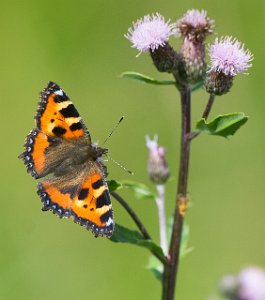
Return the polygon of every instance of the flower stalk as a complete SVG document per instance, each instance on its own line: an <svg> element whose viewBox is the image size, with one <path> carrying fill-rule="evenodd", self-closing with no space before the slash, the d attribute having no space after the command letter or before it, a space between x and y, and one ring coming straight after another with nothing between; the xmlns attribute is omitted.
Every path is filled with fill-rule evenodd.
<svg viewBox="0 0 265 300"><path fill-rule="evenodd" d="M188 203L187 191L188 179L189 162L190 152L190 140L189 138L191 126L191 121L190 117L191 109L190 105L191 89L187 84L181 91L181 113L182 117L181 126L181 144L178 186L177 190L177 194L175 206L174 219L169 252L169 264L165 265L163 277L163 281L162 300L173 300L174 298L175 289L179 260L182 230L185 213Z"/></svg>
<svg viewBox="0 0 265 300"><path fill-rule="evenodd" d="M230 91L235 76L240 73L245 73L250 66L253 56L249 50L245 50L244 45L230 36L222 37L206 48L205 43L206 37L213 33L214 21L209 18L206 11L193 10L186 11L183 17L174 24L170 24L170 20L166 21L164 17L159 14L148 15L134 23L126 36L132 43L132 47L136 48L140 54L148 51L155 66L158 71L171 73L175 79L176 87L180 93L181 103L181 138L179 172L172 230L169 249L167 252L164 204L164 184L168 177L168 169L164 159L164 153L157 145L157 138L153 141L147 139L147 145L150 151L150 155L148 171L150 179L156 184L158 193L156 201L158 208L160 224L160 240L164 253L168 253L164 267L162 282L162 300L173 300L174 298L179 261L182 231L185 214L188 206L188 197L187 193L190 155L190 142L199 135L199 131L191 132L191 85L203 81L205 89L209 95L209 100L201 117L206 120L210 114L216 95L221 96ZM178 52L169 44L169 38L174 35L181 37L182 43ZM207 64L205 49L208 49L211 64Z"/></svg>
<svg viewBox="0 0 265 300"><path fill-rule="evenodd" d="M158 210L159 225L160 231L160 245L165 255L167 255L168 251L167 238L166 216L165 211L165 185L163 184L159 184L161 185L156 185L157 191L156 203Z"/></svg>

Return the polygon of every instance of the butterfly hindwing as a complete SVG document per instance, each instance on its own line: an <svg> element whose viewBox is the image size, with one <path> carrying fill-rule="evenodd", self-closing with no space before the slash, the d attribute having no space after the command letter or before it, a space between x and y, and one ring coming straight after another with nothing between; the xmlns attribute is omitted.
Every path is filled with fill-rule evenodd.
<svg viewBox="0 0 265 300"><path fill-rule="evenodd" d="M89 227L96 235L111 235L113 231L113 215L111 202L109 194L108 187L101 173L96 171L86 178L83 183L72 203L72 213L75 217L76 222Z"/></svg>
<svg viewBox="0 0 265 300"><path fill-rule="evenodd" d="M112 206L107 185L105 181L104 177L96 162L94 168L89 164L83 169L80 168L76 173L69 174L60 178L53 179L41 182L38 186L38 193L40 196L44 205L43 210L51 210L60 217L73 217L75 222L91 230L95 236L101 235L111 236L114 228Z"/></svg>

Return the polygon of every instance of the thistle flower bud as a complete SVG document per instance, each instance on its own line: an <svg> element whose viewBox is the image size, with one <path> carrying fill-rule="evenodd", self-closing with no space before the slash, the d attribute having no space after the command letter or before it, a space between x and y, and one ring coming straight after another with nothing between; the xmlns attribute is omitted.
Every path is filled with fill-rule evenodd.
<svg viewBox="0 0 265 300"><path fill-rule="evenodd" d="M219 284L219 289L222 295L223 295L229 299L236 299L238 292L239 288L239 284L236 276L232 275L225 275L221 280Z"/></svg>
<svg viewBox="0 0 265 300"><path fill-rule="evenodd" d="M177 35L187 39L190 41L197 42L203 42L209 34L213 33L214 23L215 22L208 17L207 16L207 12L203 10L200 12L199 10L193 9L187 11L182 18L177 21L176 27L176 31Z"/></svg>
<svg viewBox="0 0 265 300"><path fill-rule="evenodd" d="M203 80L205 76L207 65L206 67L205 56L205 49L204 44L191 41L185 38L180 50L180 54L181 54L184 61L185 69L185 80L190 83L195 83Z"/></svg>
<svg viewBox="0 0 265 300"><path fill-rule="evenodd" d="M178 59L177 54L173 48L166 42L165 43L163 47L158 47L156 50L152 51L150 49L150 54L154 64L158 71L172 73L177 67L178 63Z"/></svg>
<svg viewBox="0 0 265 300"><path fill-rule="evenodd" d="M182 75L184 80L190 83L195 83L204 79L206 71L205 53L205 49L204 42L207 36L213 32L213 21L207 17L207 12L202 10L201 12L197 10L189 10L181 19L177 21L176 28L176 35L183 37L183 44L181 45L180 52L185 65L184 69L185 71Z"/></svg>
<svg viewBox="0 0 265 300"><path fill-rule="evenodd" d="M177 55L173 48L167 42L170 36L173 35L173 26L170 22L170 19L166 22L163 16L157 13L151 16L147 15L133 23L133 27L129 28L128 33L124 36L132 42L132 47L133 47L139 50L139 55L144 52L150 52L151 56L156 67L160 72L172 72L172 70L176 64Z"/></svg>
<svg viewBox="0 0 265 300"><path fill-rule="evenodd" d="M222 95L228 92L232 86L233 82L233 78L240 73L244 73L248 68L252 66L250 62L253 60L253 56L249 50L245 50L243 45L237 40L227 36L221 38L220 41L217 38L212 46L211 44L208 49L209 51L210 61L211 61L205 82L205 86L208 93L218 95Z"/></svg>
<svg viewBox="0 0 265 300"><path fill-rule="evenodd" d="M152 141L148 135L146 137L146 143L148 150L149 148L148 169L147 167L148 174L150 178L154 183L159 184L164 184L167 180L169 176L169 171L167 163L165 157L165 149L162 147L158 145L158 138L157 134Z"/></svg>
<svg viewBox="0 0 265 300"><path fill-rule="evenodd" d="M225 75L225 74L221 72L217 72L211 71L213 72L209 72L205 80L205 85L206 91L210 94L219 95L219 96L229 92L229 91L233 84L233 79L234 77L230 75Z"/></svg>

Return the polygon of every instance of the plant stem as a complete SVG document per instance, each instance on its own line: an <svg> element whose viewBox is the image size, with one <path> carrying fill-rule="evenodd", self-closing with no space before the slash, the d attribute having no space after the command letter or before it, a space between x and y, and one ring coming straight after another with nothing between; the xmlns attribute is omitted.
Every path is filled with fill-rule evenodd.
<svg viewBox="0 0 265 300"><path fill-rule="evenodd" d="M136 214L133 210L128 204L120 195L113 191L111 194L125 209L131 217L141 232L143 236L146 240L152 240L151 236L149 234L144 226ZM168 263L168 261L166 256L158 255L157 254L155 251L152 251L153 254L165 267Z"/></svg>
<svg viewBox="0 0 265 300"><path fill-rule="evenodd" d="M188 175L189 164L190 148L190 117L191 110L190 103L191 91L189 85L184 85L181 90L181 116L182 120L181 125L181 151L179 169L179 174L177 191L176 204L174 215L174 219L171 238L169 253L169 264L164 266L162 300L173 300L174 298L175 289L179 260L180 249L181 239L182 230L185 213L188 203L187 193Z"/></svg>
<svg viewBox="0 0 265 300"><path fill-rule="evenodd" d="M136 214L133 210L128 204L120 195L113 191L111 194L125 209L131 217L141 232L144 238L152 240L151 236L149 234L144 226Z"/></svg>
<svg viewBox="0 0 265 300"><path fill-rule="evenodd" d="M159 221L160 235L160 245L165 255L167 255L168 251L167 240L167 231L166 224L165 205L165 185L163 184L161 184L156 186L157 190L156 205L157 203Z"/></svg>
<svg viewBox="0 0 265 300"><path fill-rule="evenodd" d="M214 94L210 94L210 96L208 102L204 111L202 115L202 119L203 118L207 119L211 110L212 106L214 102L215 96Z"/></svg>
<svg viewBox="0 0 265 300"><path fill-rule="evenodd" d="M210 96L204 111L202 115L202 119L203 117L206 121L210 113L212 106L214 102L215 96L214 94L210 94ZM194 139L196 137L201 133L199 132L192 132L190 135L190 140Z"/></svg>

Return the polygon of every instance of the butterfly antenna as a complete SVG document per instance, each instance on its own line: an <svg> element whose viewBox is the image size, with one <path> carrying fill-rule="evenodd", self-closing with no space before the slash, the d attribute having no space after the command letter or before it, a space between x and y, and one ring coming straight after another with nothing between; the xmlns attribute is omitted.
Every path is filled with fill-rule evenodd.
<svg viewBox="0 0 265 300"><path fill-rule="evenodd" d="M124 116L122 116L118 122L112 130L105 140L104 139L103 145L105 145L105 144L114 132L116 129L120 124L123 120L124 118Z"/></svg>
<svg viewBox="0 0 265 300"><path fill-rule="evenodd" d="M132 175L134 175L134 173L125 167L120 163L115 160L111 157L107 155L107 158L113 162L120 167L129 174Z"/></svg>

